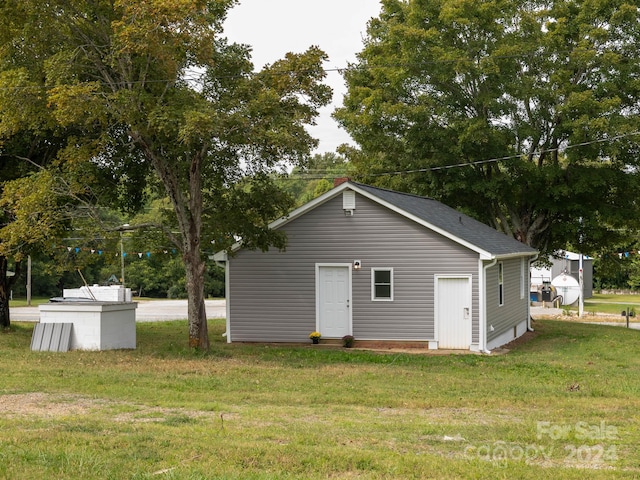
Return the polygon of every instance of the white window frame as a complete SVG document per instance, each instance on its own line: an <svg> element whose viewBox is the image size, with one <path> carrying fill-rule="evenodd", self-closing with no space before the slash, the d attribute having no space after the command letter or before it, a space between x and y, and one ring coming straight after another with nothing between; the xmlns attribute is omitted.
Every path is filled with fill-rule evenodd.
<svg viewBox="0 0 640 480"><path fill-rule="evenodd" d="M372 267L371 270L371 301L394 301L394 269L391 267ZM390 297L376 297L376 290L375 273L379 271L390 272ZM382 283L378 284L382 286Z"/></svg>
<svg viewBox="0 0 640 480"><path fill-rule="evenodd" d="M526 274L526 263L524 258L521 258L520 271L520 298L521 300L525 298L525 293L526 287L525 289L526 281L525 282Z"/></svg>
<svg viewBox="0 0 640 480"><path fill-rule="evenodd" d="M503 307L504 303L504 267L503 262L499 262L498 265L498 305Z"/></svg>

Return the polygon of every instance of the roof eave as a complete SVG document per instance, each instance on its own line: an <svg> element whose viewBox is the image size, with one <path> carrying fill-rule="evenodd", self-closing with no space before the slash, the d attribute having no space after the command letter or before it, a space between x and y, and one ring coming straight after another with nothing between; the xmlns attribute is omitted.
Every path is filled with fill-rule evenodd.
<svg viewBox="0 0 640 480"><path fill-rule="evenodd" d="M434 225L398 207L363 189L359 188L357 184L347 181L331 189L320 196L280 218L270 223L268 228L277 229L283 226L335 197L345 190L350 189L363 196L431 230L440 234L478 254L481 260L507 259L516 257L533 256L538 252L520 252L501 255L502 254L494 254L479 247L479 246L453 235L448 231ZM242 245L242 241L238 241L231 247L229 251L234 252L240 249Z"/></svg>
<svg viewBox="0 0 640 480"><path fill-rule="evenodd" d="M348 188L354 189L354 185L349 182L345 182L335 187L307 203L284 216L270 223L268 228L275 229L279 228L297 218L303 215L309 211L330 200Z"/></svg>
<svg viewBox="0 0 640 480"><path fill-rule="evenodd" d="M499 261L512 259L517 258L537 258L540 252L534 251L524 251L522 252L516 252L505 254L488 254L486 251L485 254L480 253L480 259L483 261Z"/></svg>
<svg viewBox="0 0 640 480"><path fill-rule="evenodd" d="M435 232L436 232L466 248L477 253L481 260L492 260L499 256L483 249L478 246L455 235L448 231L434 225L372 194L360 188L356 185L350 184L350 188L362 195L421 225ZM525 252L514 255L517 256L524 256Z"/></svg>
<svg viewBox="0 0 640 480"><path fill-rule="evenodd" d="M228 259L228 255L226 250L216 252L213 256L213 260L216 262L226 262Z"/></svg>
<svg viewBox="0 0 640 480"><path fill-rule="evenodd" d="M498 260L504 260L512 258L525 257L533 257L538 255L538 251L526 251L524 252L515 252L507 254L501 254L493 256Z"/></svg>

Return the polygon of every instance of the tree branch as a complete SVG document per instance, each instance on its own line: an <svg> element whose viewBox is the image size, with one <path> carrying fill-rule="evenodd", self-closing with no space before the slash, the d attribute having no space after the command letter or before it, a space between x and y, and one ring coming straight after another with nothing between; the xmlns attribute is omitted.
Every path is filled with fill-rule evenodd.
<svg viewBox="0 0 640 480"><path fill-rule="evenodd" d="M29 163L39 169L43 170L46 168L45 167L37 163L31 159L27 157L23 157L18 155L12 154L14 155L9 155L19 160L25 161Z"/></svg>

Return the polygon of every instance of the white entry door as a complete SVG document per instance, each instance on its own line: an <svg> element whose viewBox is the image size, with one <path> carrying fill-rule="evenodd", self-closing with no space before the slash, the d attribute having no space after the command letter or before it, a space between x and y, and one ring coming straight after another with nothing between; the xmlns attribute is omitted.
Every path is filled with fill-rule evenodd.
<svg viewBox="0 0 640 480"><path fill-rule="evenodd" d="M436 277L436 319L438 330L438 349L469 349L472 338L472 318L471 305L472 301L470 277Z"/></svg>
<svg viewBox="0 0 640 480"><path fill-rule="evenodd" d="M350 302L351 295L350 276L350 266L318 266L317 275L317 311L319 331L324 338L340 338L351 333L351 325Z"/></svg>

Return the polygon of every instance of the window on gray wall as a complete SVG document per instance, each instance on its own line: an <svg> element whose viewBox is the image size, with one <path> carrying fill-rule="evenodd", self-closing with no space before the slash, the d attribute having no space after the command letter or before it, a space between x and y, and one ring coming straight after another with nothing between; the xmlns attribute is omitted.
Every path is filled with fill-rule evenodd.
<svg viewBox="0 0 640 480"><path fill-rule="evenodd" d="M520 264L520 299L524 299L526 294L525 289L526 291L526 263L524 258L522 258Z"/></svg>
<svg viewBox="0 0 640 480"><path fill-rule="evenodd" d="M393 268L372 268L372 300L381 301L393 301Z"/></svg>

